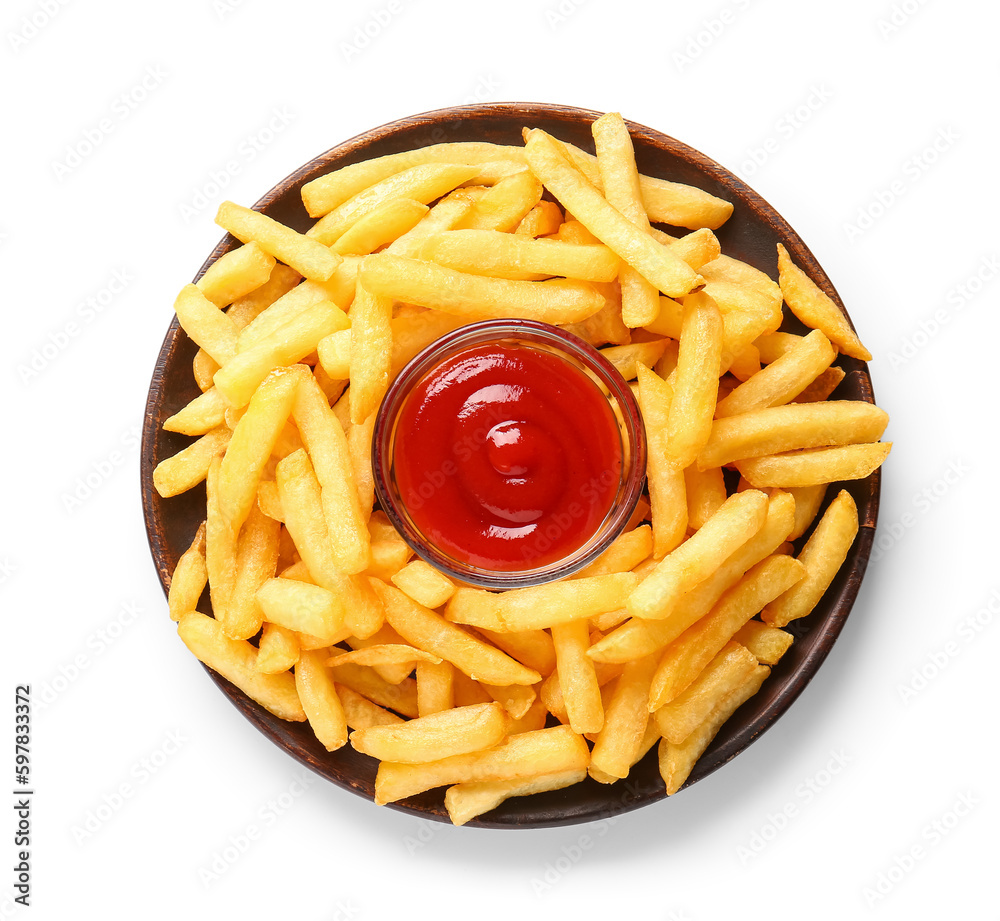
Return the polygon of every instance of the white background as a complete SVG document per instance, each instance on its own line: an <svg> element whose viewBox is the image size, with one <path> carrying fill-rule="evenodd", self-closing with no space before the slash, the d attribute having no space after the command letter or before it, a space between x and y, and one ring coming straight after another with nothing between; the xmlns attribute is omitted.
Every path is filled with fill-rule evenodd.
<svg viewBox="0 0 1000 921"><path fill-rule="evenodd" d="M4 312L0 346L4 431L0 589L7 764L13 760L14 684L33 686L31 908L12 905L14 811L4 805L0 916L139 918L479 918L644 917L667 921L764 917L996 918L998 544L995 529L997 282L997 6L972 0L880 0L808 5L791 0L470 2L423 0L346 3L185 0L171 4L10 0L0 16L0 84L4 100L0 250ZM235 712L176 638L147 548L139 503L138 436L147 388L175 295L222 235L211 220L220 197L250 204L301 163L359 132L408 114L468 101L540 100L616 111L687 142L745 178L795 226L834 281L870 351L877 399L892 414L877 551L849 622L828 661L784 719L727 767L674 798L605 823L523 832L453 829L378 807L306 774ZM212 186L231 160L225 190Z"/></svg>

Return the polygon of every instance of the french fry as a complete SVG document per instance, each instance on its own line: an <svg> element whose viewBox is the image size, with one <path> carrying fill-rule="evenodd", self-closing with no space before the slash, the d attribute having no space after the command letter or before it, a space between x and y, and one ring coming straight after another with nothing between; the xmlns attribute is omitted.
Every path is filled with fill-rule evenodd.
<svg viewBox="0 0 1000 921"><path fill-rule="evenodd" d="M306 718L297 694L292 674L265 675L256 669L257 650L247 641L228 638L217 621L196 611L184 613L178 623L178 635L195 656L270 712L282 719L301 722Z"/></svg>
<svg viewBox="0 0 1000 921"><path fill-rule="evenodd" d="M456 585L451 579L422 560L412 560L390 577L391 582L419 604L432 609L438 608L445 604L455 591Z"/></svg>
<svg viewBox="0 0 1000 921"><path fill-rule="evenodd" d="M823 403L789 404L752 411L715 421L708 441L698 456L697 463L701 469L729 464L744 459L808 448L857 444L876 441L882 434L888 422L888 414L875 405L860 401L828 401Z"/></svg>
<svg viewBox="0 0 1000 921"><path fill-rule="evenodd" d="M604 722L604 712L593 660L587 657L586 652L590 644L588 624L583 619L554 625L551 629L556 656L558 678L565 702L569 725L580 734L600 732Z"/></svg>
<svg viewBox="0 0 1000 921"><path fill-rule="evenodd" d="M324 281L330 278L341 259L326 246L301 234L261 213L226 201L221 204L216 215L216 223L244 243L256 242L262 250L291 267L307 278Z"/></svg>
<svg viewBox="0 0 1000 921"><path fill-rule="evenodd" d="M523 170L502 178L477 200L458 226L462 228L497 231L508 233L513 231L524 217L538 204L543 191L540 182L527 170Z"/></svg>
<svg viewBox="0 0 1000 921"><path fill-rule="evenodd" d="M231 406L242 407L248 403L256 390L270 372L281 367L293 365L312 353L323 338L336 330L348 328L350 321L341 309L329 301L318 301L295 316L272 333L238 354L214 374L213 382Z"/></svg>
<svg viewBox="0 0 1000 921"><path fill-rule="evenodd" d="M683 786L695 764L723 725L737 709L758 691L770 672L768 666L758 666L744 681L736 691L717 705L708 718L679 745L673 745L665 739L661 740L658 754L660 774L665 783L668 796L674 794Z"/></svg>
<svg viewBox="0 0 1000 921"><path fill-rule="evenodd" d="M829 340L820 330L813 330L794 347L739 386L724 399L720 401L716 409L716 419L790 402L809 386L835 359L836 353Z"/></svg>
<svg viewBox="0 0 1000 921"><path fill-rule="evenodd" d="M416 226L389 244L385 250L391 254L416 258L426 239L438 233L455 229L470 211L474 203L473 199L465 189L458 189L436 203Z"/></svg>
<svg viewBox="0 0 1000 921"><path fill-rule="evenodd" d="M482 142L458 142L437 144L362 161L339 169L306 183L301 192L304 204L310 217L319 217L329 212L373 186L412 167L434 163L479 165L504 159L524 165L523 150L516 146L505 146Z"/></svg>
<svg viewBox="0 0 1000 921"><path fill-rule="evenodd" d="M454 685L454 666L443 660L436 664L428 662L417 662L415 672L417 691L417 703L419 716L424 716L451 709L455 706Z"/></svg>
<svg viewBox="0 0 1000 921"><path fill-rule="evenodd" d="M750 651L736 641L731 641L723 647L685 691L655 711L654 716L660 734L672 744L680 744L706 719L720 702L734 692L757 667L758 661Z"/></svg>
<svg viewBox="0 0 1000 921"><path fill-rule="evenodd" d="M859 529L858 511L853 498L846 490L841 490L829 506L797 558L805 568L805 577L781 596L770 602L762 613L762 620L767 624L779 628L810 613L828 588L846 557Z"/></svg>
<svg viewBox="0 0 1000 921"><path fill-rule="evenodd" d="M546 583L526 588L511 590L498 594L476 589L460 587L448 603L444 613L448 620L501 632L540 629L577 619L585 619L622 607L625 599L638 583L638 577L628 572Z"/></svg>
<svg viewBox="0 0 1000 921"><path fill-rule="evenodd" d="M742 626L766 605L804 577L806 568L796 560L786 555L776 554L755 565L736 586L726 592L708 615L690 628L668 646L659 662L650 691L650 712L655 711L681 694Z"/></svg>
<svg viewBox="0 0 1000 921"><path fill-rule="evenodd" d="M313 305L329 299L324 289L308 282L302 282L271 303L240 330L237 345L237 352L246 351L259 342L272 336L285 325ZM343 306L331 300L338 307Z"/></svg>
<svg viewBox="0 0 1000 921"><path fill-rule="evenodd" d="M299 384L305 375L300 373L301 369L283 369L273 374L254 392L246 412L236 425L221 465L219 476L219 499L222 515L236 534L246 519L255 500L258 486L266 463L290 414Z"/></svg>
<svg viewBox="0 0 1000 921"><path fill-rule="evenodd" d="M677 547L684 539L688 523L688 513L683 470L673 462L668 449L668 428L670 407L673 399L673 387L652 371L640 365L636 367L638 384L638 401L646 428L647 438L647 483L652 519L653 555L659 559Z"/></svg>
<svg viewBox="0 0 1000 921"><path fill-rule="evenodd" d="M649 233L650 225L643 201L631 137L619 113L607 113L593 122L592 127L602 188L607 201L642 232ZM626 326L632 328L644 326L658 315L659 307L659 291L630 265L623 265L619 277L622 290L622 318Z"/></svg>
<svg viewBox="0 0 1000 921"><path fill-rule="evenodd" d="M503 708L497 702L456 708L430 715L417 717L404 723L353 731L350 736L351 745L357 750L383 761L411 764L423 763L489 749L501 742L506 734L509 720Z"/></svg>
<svg viewBox="0 0 1000 921"><path fill-rule="evenodd" d="M458 783L516 780L586 768L590 760L590 753L585 740L565 725L509 736L503 743L485 751L461 755L415 765L384 762L380 764L376 777L375 801L379 804L398 801L436 787Z"/></svg>
<svg viewBox="0 0 1000 921"><path fill-rule="evenodd" d="M828 485L827 482L813 486L803 487L793 487L786 490L793 496L795 503L795 523L791 532L788 536L788 540L793 541L804 535L815 519L824 500Z"/></svg>
<svg viewBox="0 0 1000 921"><path fill-rule="evenodd" d="M219 391L211 387L206 391L200 394L179 411L165 420L163 424L163 430L193 436L203 435L224 423L227 404Z"/></svg>
<svg viewBox="0 0 1000 921"><path fill-rule="evenodd" d="M335 682L334 686L344 710L347 724L350 729L366 729L375 726L399 724L403 721L402 717L377 705L349 687Z"/></svg>
<svg viewBox="0 0 1000 921"><path fill-rule="evenodd" d="M890 452L892 444L878 442L805 450L792 453L742 459L736 462L741 474L756 486L763 488L775 486L787 488L816 486L833 482L865 478L881 465ZM809 405L829 405L822 403Z"/></svg>
<svg viewBox="0 0 1000 921"><path fill-rule="evenodd" d="M500 649L522 664L544 676L550 675L556 668L555 650L552 638L548 631L541 629L527 630L512 632L500 632L478 627L475 631L493 645Z"/></svg>
<svg viewBox="0 0 1000 921"><path fill-rule="evenodd" d="M250 639L260 630L263 622L263 613L255 597L258 590L266 581L274 577L278 560L280 523L266 516L255 504L251 509L238 537L236 555L236 573L229 602L221 613L216 615L228 635L236 639Z"/></svg>
<svg viewBox="0 0 1000 921"><path fill-rule="evenodd" d="M846 317L834 301L815 284L802 270L793 263L786 249L778 243L778 260L779 284L785 301L790 309L803 323L812 328L822 330L830 341L837 345L841 352L864 361L871 361L872 355L861 343Z"/></svg>
<svg viewBox="0 0 1000 921"><path fill-rule="evenodd" d="M380 677L374 669L348 663L330 669L338 686L343 685L380 707L394 711L407 718L415 718L418 714L416 681L410 678L395 684L390 684Z"/></svg>
<svg viewBox="0 0 1000 921"><path fill-rule="evenodd" d="M221 365L230 360L236 353L238 331L231 318L210 301L196 285L190 284L182 288L174 303L174 309L179 323L191 339L198 345L216 362Z"/></svg>
<svg viewBox="0 0 1000 921"><path fill-rule="evenodd" d="M597 773L619 779L627 776L644 738L649 716L648 707L651 680L657 664L655 655L627 663L617 680L605 712L604 724L595 742L591 755L591 777Z"/></svg>
<svg viewBox="0 0 1000 921"><path fill-rule="evenodd" d="M695 531L703 526L721 506L727 497L726 489L722 469L718 467L700 470L693 464L684 469L684 479L687 499L688 517L688 526Z"/></svg>
<svg viewBox="0 0 1000 921"><path fill-rule="evenodd" d="M274 257L268 254L254 241L224 254L212 264L196 285L208 300L220 308L224 308L267 283L276 264Z"/></svg>
<svg viewBox="0 0 1000 921"><path fill-rule="evenodd" d="M317 739L327 751L335 751L347 743L348 735L346 715L336 690L331 671L324 665L328 649L302 651L294 670L295 687L310 725Z"/></svg>
<svg viewBox="0 0 1000 921"><path fill-rule="evenodd" d="M558 230L564 219L563 213L556 203L548 200L542 200L524 217L515 230L516 234L535 238L555 234Z"/></svg>
<svg viewBox="0 0 1000 921"><path fill-rule="evenodd" d="M793 637L790 633L755 620L749 620L734 636L734 640L748 649L760 664L772 666L776 664L793 643Z"/></svg>
<svg viewBox="0 0 1000 921"><path fill-rule="evenodd" d="M603 244L573 244L490 230L458 229L432 235L425 239L419 253L420 258L461 272L518 280L538 280L545 277L558 276L593 282L612 282L618 274L620 259Z"/></svg>
<svg viewBox="0 0 1000 921"><path fill-rule="evenodd" d="M392 352L391 329L392 301L389 297L372 295L363 285L359 285L351 313L351 342L350 397L351 421L356 424L363 422L376 411L388 387Z"/></svg>
<svg viewBox="0 0 1000 921"><path fill-rule="evenodd" d="M161 497L174 496L186 491L204 480L207 475L210 464L226 450L231 438L231 432L224 426L220 426L202 436L196 441L176 454L161 461L153 471L153 485Z"/></svg>
<svg viewBox="0 0 1000 921"><path fill-rule="evenodd" d="M202 522L188 548L180 557L172 575L168 592L168 609L172 621L178 621L181 615L195 609L208 581L208 574L205 556L205 545L206 523Z"/></svg>
<svg viewBox="0 0 1000 921"><path fill-rule="evenodd" d="M475 176L477 168L451 162L451 164L425 164L412 167L389 177L359 193L324 215L306 234L312 241L329 246L334 244L361 219L370 214L390 200L398 198L409 198L426 205Z"/></svg>
<svg viewBox="0 0 1000 921"><path fill-rule="evenodd" d="M605 303L603 296L588 283L565 279L541 281L520 281L468 274L420 260L383 253L365 257L359 273L359 281L370 292L460 316L467 322L491 318L514 317L537 320L554 324L579 322L597 313Z"/></svg>
<svg viewBox="0 0 1000 921"><path fill-rule="evenodd" d="M619 535L605 551L590 565L574 574L572 578L581 578L630 571L652 553L652 528L648 525L640 525Z"/></svg>
<svg viewBox="0 0 1000 921"><path fill-rule="evenodd" d="M645 234L612 206L560 151L551 137L540 130L529 131L524 153L532 171L557 200L627 264L633 267L644 278L668 296L678 296L690 292L701 280L697 273L666 247Z"/></svg>
<svg viewBox="0 0 1000 921"><path fill-rule="evenodd" d="M518 662L499 650L479 640L430 609L418 604L401 591L378 580L373 580L374 589L385 608L386 619L400 635L412 644L435 654L448 661L471 678L495 685L531 685L542 679L540 674Z"/></svg>
<svg viewBox="0 0 1000 921"><path fill-rule="evenodd" d="M846 376L846 372L839 367L833 366L826 369L811 383L795 397L794 402L804 403L809 402L818 402L828 399L837 388Z"/></svg>
<svg viewBox="0 0 1000 921"><path fill-rule="evenodd" d="M667 347L668 340L664 339L654 340L644 342L638 342L601 349L601 354L612 363L625 380L631 380L636 378L638 373L637 365L641 364L650 369L660 359Z"/></svg>
<svg viewBox="0 0 1000 921"><path fill-rule="evenodd" d="M323 514L332 544L330 551L334 565L341 573L348 575L364 571L370 562L370 538L362 506L349 444L343 429L314 379L306 378L301 384L292 409L292 415L304 442L321 488L321 502Z"/></svg>
<svg viewBox="0 0 1000 921"><path fill-rule="evenodd" d="M445 806L453 825L460 826L474 818L494 809L510 798L563 789L586 778L588 772L584 769L575 769L521 780L468 782L451 785L445 793Z"/></svg>
<svg viewBox="0 0 1000 921"><path fill-rule="evenodd" d="M388 200L360 219L335 242L331 249L339 255L366 255L391 242L410 230L430 211L427 205L410 198L401 197Z"/></svg>
<svg viewBox="0 0 1000 921"><path fill-rule="evenodd" d="M265 622L262 628L261 636L258 644L257 669L264 674L277 674L288 671L298 662L301 652L298 636L294 631L273 623Z"/></svg>
<svg viewBox="0 0 1000 921"><path fill-rule="evenodd" d="M267 621L280 625L289 630L308 634L315 637L326 645L343 640L345 631L345 607L342 599L332 592L320 586L285 578L271 578L262 584L256 593L256 598Z"/></svg>
<svg viewBox="0 0 1000 921"><path fill-rule="evenodd" d="M780 493L769 498L766 520L760 530L736 551L709 577L683 596L671 615L661 620L647 620L632 618L590 647L587 654L598 662L623 663L661 649L706 615L726 591L734 586L748 570L776 551L792 530L794 522L794 501L788 493Z"/></svg>
<svg viewBox="0 0 1000 921"><path fill-rule="evenodd" d="M718 384L717 364L721 357L723 334L722 318L713 299L701 292L685 296L683 305L684 313L680 340L677 366L673 382L673 394L669 412L666 447L670 461L680 470L692 464L709 438L716 403Z"/></svg>
<svg viewBox="0 0 1000 921"><path fill-rule="evenodd" d="M759 531L766 520L768 508L768 497L760 491L748 491L730 496L713 516L691 537L665 557L656 568L627 599L626 606L633 616L648 619L659 619L668 616L681 597L710 576L730 555Z"/></svg>
<svg viewBox="0 0 1000 921"><path fill-rule="evenodd" d="M367 646L348 652L339 652L328 660L326 664L332 666L351 663L376 667L397 664L410 666L402 677L406 677L416 664L422 662L436 664L443 662L441 658L425 651L408 645L392 644L376 644Z"/></svg>

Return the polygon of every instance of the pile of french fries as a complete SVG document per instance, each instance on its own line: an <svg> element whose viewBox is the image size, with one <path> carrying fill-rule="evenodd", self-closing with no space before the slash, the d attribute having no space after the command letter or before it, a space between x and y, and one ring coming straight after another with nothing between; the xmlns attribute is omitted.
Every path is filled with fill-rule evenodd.
<svg viewBox="0 0 1000 921"><path fill-rule="evenodd" d="M375 801L386 804L444 785L446 810L459 825L515 796L565 787L587 778L613 785L656 744L667 794L676 792L726 719L758 689L794 639L784 626L810 613L835 577L858 531L858 512L848 491L840 490L819 516L829 484L868 476L887 456L885 412L866 402L827 399L844 376L837 355L870 358L839 308L778 248L778 280L721 253L714 231L729 217L733 206L698 189L638 174L629 133L620 116L608 113L593 123L596 157L536 129L524 131L524 147L474 143L442 144L349 165L304 185L302 199L315 224L303 234L228 201L216 221L242 243L181 291L175 306L180 325L199 347L192 371L202 393L163 425L197 440L155 469L154 485L165 498L207 481L206 516L169 585L169 609L183 641L197 657L279 718L308 722L320 743L331 752L348 743L378 760ZM459 584L417 558L374 503L371 450L376 413L388 386L406 362L447 330L495 316L529 318L559 325L600 348L636 391L648 437L647 493L628 528L593 565L562 581L496 593ZM810 331L806 336L780 331L784 304ZM196 610L207 583L214 617ZM812 531L797 555L793 542Z"/></svg>

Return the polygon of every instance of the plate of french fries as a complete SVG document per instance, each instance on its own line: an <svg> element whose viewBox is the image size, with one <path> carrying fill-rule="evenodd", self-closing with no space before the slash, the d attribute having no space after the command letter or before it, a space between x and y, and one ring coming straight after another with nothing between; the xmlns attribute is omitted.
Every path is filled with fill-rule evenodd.
<svg viewBox="0 0 1000 921"><path fill-rule="evenodd" d="M383 805L460 825L538 827L601 819L669 797L730 761L787 710L829 653L858 593L874 537L888 414L875 405L865 350L830 280L792 228L746 184L686 144L618 116L541 103L462 106L407 118L352 139L299 168L252 207L220 201L216 221L228 233L178 296L149 392L142 450L142 496L151 550L179 636L237 708L277 745L328 780ZM561 580L503 592L460 584L416 555L376 503L371 445L381 399L406 364L443 335L472 322L509 316L564 328L598 349L629 383L639 402L647 438L646 490L625 529L593 564Z"/></svg>

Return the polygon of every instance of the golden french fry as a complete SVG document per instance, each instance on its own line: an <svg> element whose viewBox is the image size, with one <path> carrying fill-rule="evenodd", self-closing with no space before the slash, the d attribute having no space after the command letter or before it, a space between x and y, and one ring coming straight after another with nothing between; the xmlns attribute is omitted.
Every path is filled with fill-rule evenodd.
<svg viewBox="0 0 1000 921"><path fill-rule="evenodd" d="M559 202L626 263L662 292L670 296L678 296L690 292L702 279L668 247L659 243L616 210L561 152L552 137L535 128L529 132L524 153L532 171Z"/></svg>
<svg viewBox="0 0 1000 921"><path fill-rule="evenodd" d="M230 441L232 433L223 425L210 431L176 454L161 461L153 471L153 485L161 497L173 496L186 491L204 480L207 475L210 464L225 451Z"/></svg>
<svg viewBox="0 0 1000 921"><path fill-rule="evenodd" d="M304 442L321 488L321 506L331 542L330 553L338 572L349 575L364 571L370 563L370 537L362 507L349 444L341 425L314 378L307 377L301 383L292 408L292 415Z"/></svg>
<svg viewBox="0 0 1000 921"><path fill-rule="evenodd" d="M768 497L760 491L746 491L729 497L712 517L691 537L666 556L627 599L626 606L633 616L648 619L660 619L669 615L681 597L710 576L727 558L761 529L767 517Z"/></svg>
<svg viewBox="0 0 1000 921"><path fill-rule="evenodd" d="M555 234L559 229L564 219L563 213L556 203L548 200L542 200L524 217L515 230L516 234L535 238Z"/></svg>
<svg viewBox="0 0 1000 921"><path fill-rule="evenodd" d="M298 636L294 631L273 623L265 622L262 627L261 637L258 644L257 669L264 674L277 674L288 671L298 662L301 652Z"/></svg>
<svg viewBox="0 0 1000 921"><path fill-rule="evenodd" d="M338 239L331 248L336 253L342 255L366 255L391 242L412 229L429 211L428 206L411 198L402 197L387 200L360 219Z"/></svg>
<svg viewBox="0 0 1000 921"><path fill-rule="evenodd" d="M846 372L839 367L833 366L826 369L810 384L796 396L794 401L799 403L824 401L830 397L846 376Z"/></svg>
<svg viewBox="0 0 1000 921"><path fill-rule="evenodd" d="M649 219L643 202L632 142L627 128L619 113L607 113L593 122L592 127L602 188L607 201L640 230L648 234L650 229ZM622 318L626 326L632 328L644 326L655 318L659 311L659 293L655 286L645 279L632 266L624 265L619 276L622 292Z"/></svg>
<svg viewBox="0 0 1000 921"><path fill-rule="evenodd" d="M638 583L638 577L628 572L550 583L498 593L476 589L460 587L448 603L445 612L447 620L501 632L549 628L554 624L592 617L623 606L625 599Z"/></svg>
<svg viewBox="0 0 1000 921"><path fill-rule="evenodd" d="M349 687L335 682L335 689L343 707L348 727L352 729L365 729L375 726L399 724L403 721L401 717L394 713L377 705Z"/></svg>
<svg viewBox="0 0 1000 921"><path fill-rule="evenodd" d="M425 239L420 249L419 258L462 272L518 280L536 280L551 276L561 276L584 281L599 282L614 282L621 262L612 251L601 244L575 244L552 240L538 240L527 236L490 230L458 229L432 235Z"/></svg>
<svg viewBox="0 0 1000 921"><path fill-rule="evenodd" d="M324 288L308 281L303 281L272 302L240 330L237 345L237 352L246 351L259 342L272 336L283 326L313 305L328 300L342 308L349 305L342 305L328 297Z"/></svg>
<svg viewBox="0 0 1000 921"><path fill-rule="evenodd" d="M417 662L415 672L417 688L417 703L419 716L424 716L451 709L455 706L454 683L455 668L450 663L443 660L436 664L428 662Z"/></svg>
<svg viewBox="0 0 1000 921"><path fill-rule="evenodd" d="M562 789L585 779L587 775L586 769L576 769L519 780L467 782L450 786L445 793L445 805L452 823L457 826L464 825L473 818L493 810L509 798Z"/></svg>
<svg viewBox="0 0 1000 921"><path fill-rule="evenodd" d="M198 345L216 362L221 365L228 361L236 354L238 331L231 318L208 299L196 285L190 283L182 288L175 301L174 308L179 323L191 339Z"/></svg>
<svg viewBox="0 0 1000 921"><path fill-rule="evenodd" d="M326 246L301 234L261 213L226 201L221 204L216 215L216 223L244 243L255 242L267 253L291 267L307 278L323 281L331 277L341 259Z"/></svg>
<svg viewBox="0 0 1000 921"><path fill-rule="evenodd" d="M223 308L264 285L269 279L276 264L275 258L267 253L254 241L224 254L210 266L196 284L205 297L218 307Z"/></svg>
<svg viewBox="0 0 1000 921"><path fill-rule="evenodd" d="M888 414L875 405L860 401L828 401L823 403L789 404L752 411L715 421L708 441L698 456L697 463L701 469L729 464L744 459L808 448L857 444L876 441L882 434L888 422Z"/></svg>
<svg viewBox="0 0 1000 921"><path fill-rule="evenodd" d="M625 380L631 380L636 378L638 373L637 367L640 363L649 369L660 359L667 347L668 340L664 339L655 340L633 343L601 349L601 354L612 363Z"/></svg>
<svg viewBox="0 0 1000 921"><path fill-rule="evenodd" d="M332 666L351 663L376 667L389 665L404 664L412 666L401 677L406 677L416 664L422 662L437 664L442 662L441 658L425 651L408 645L392 644L373 644L348 652L342 652L330 658L326 664Z"/></svg>
<svg viewBox="0 0 1000 921"><path fill-rule="evenodd" d="M683 596L671 615L661 620L647 620L632 618L590 647L587 654L598 662L623 663L661 649L706 615L726 591L734 586L748 570L776 551L792 530L794 522L794 501L788 493L778 493L769 499L766 521L759 531L738 549L709 577Z"/></svg>
<svg viewBox="0 0 1000 921"><path fill-rule="evenodd" d="M604 722L604 713L601 695L593 660L587 657L586 652L590 644L589 627L586 620L578 620L554 625L551 630L556 655L558 679L566 705L567 718L574 731L582 734L600 732Z"/></svg>
<svg viewBox="0 0 1000 921"><path fill-rule="evenodd" d="M270 712L282 719L302 722L306 717L296 691L295 682L291 674L265 675L256 669L257 650L248 642L227 637L218 621L198 612L187 612L178 621L178 635L195 656Z"/></svg>
<svg viewBox="0 0 1000 921"><path fill-rule="evenodd" d="M687 498L688 518L688 526L695 531L703 526L725 501L727 497L726 488L721 467L700 470L693 464L684 470L684 479Z"/></svg>
<svg viewBox="0 0 1000 921"><path fill-rule="evenodd" d="M363 422L376 411L388 387L392 352L391 328L392 298L372 294L360 283L351 312L351 342L350 397L351 421L356 424Z"/></svg>
<svg viewBox="0 0 1000 921"><path fill-rule="evenodd" d="M293 631L309 634L328 645L343 640L345 631L345 608L343 600L332 592L318 585L280 577L268 579L256 592L256 598L267 621L277 624Z"/></svg>
<svg viewBox="0 0 1000 921"><path fill-rule="evenodd" d="M354 731L350 736L351 745L357 750L383 761L411 764L422 763L485 750L499 744L506 735L509 719L502 707L496 703L484 703L449 710L412 719L404 723Z"/></svg>
<svg viewBox="0 0 1000 921"><path fill-rule="evenodd" d="M793 541L804 535L815 519L824 500L828 485L827 482L813 486L803 487L793 487L786 490L793 496L795 503L795 523L792 531L788 536L788 540Z"/></svg>
<svg viewBox="0 0 1000 921"><path fill-rule="evenodd" d="M792 312L806 325L812 328L822 330L841 352L864 361L871 361L872 355L861 343L845 315L833 300L816 285L802 270L793 263L786 249L778 243L778 260L779 282L784 300Z"/></svg>
<svg viewBox="0 0 1000 921"><path fill-rule="evenodd" d="M383 252L365 257L359 273L359 282L370 292L460 316L468 322L481 319L512 317L537 320L555 324L579 322L597 313L604 305L604 297L590 284L567 279L555 279L544 281L520 281L468 274L424 261Z"/></svg>
<svg viewBox="0 0 1000 921"><path fill-rule="evenodd" d="M331 671L324 665L329 649L302 651L294 670L295 687L310 725L317 739L327 751L334 751L346 744L348 737L346 714L338 696Z"/></svg>
<svg viewBox="0 0 1000 921"><path fill-rule="evenodd" d="M775 554L753 567L736 586L725 592L708 615L687 630L666 649L657 667L650 691L650 712L657 709L680 695L742 626L766 605L804 577L806 567L787 555Z"/></svg>
<svg viewBox="0 0 1000 921"><path fill-rule="evenodd" d="M722 726L742 704L756 693L770 673L768 666L758 666L744 681L736 691L717 705L708 718L679 745L673 745L665 739L661 740L658 753L660 774L666 785L667 795L673 795L683 786L696 762L700 758Z"/></svg>
<svg viewBox="0 0 1000 921"><path fill-rule="evenodd" d="M413 228L388 245L385 251L395 255L417 257L424 241L434 234L455 229L470 211L474 203L473 199L465 189L458 189L439 201L431 207L427 215Z"/></svg>
<svg viewBox="0 0 1000 921"><path fill-rule="evenodd" d="M653 546L652 531L650 525L640 525L619 535L605 551L590 565L574 574L572 578L581 578L629 571L651 555Z"/></svg>
<svg viewBox="0 0 1000 921"><path fill-rule="evenodd" d="M263 622L263 613L255 597L258 590L266 581L274 577L278 560L280 523L266 516L255 504L251 510L238 536L236 556L236 573L228 604L216 617L222 624L226 634L236 639L249 639L259 631Z"/></svg>
<svg viewBox="0 0 1000 921"><path fill-rule="evenodd" d="M440 607L448 601L456 589L455 583L448 577L422 560L413 560L397 571L390 577L390 581L414 600L425 607L433 609Z"/></svg>
<svg viewBox="0 0 1000 921"><path fill-rule="evenodd" d="M539 203L543 190L541 184L529 170L521 170L501 179L479 198L458 226L467 229L512 232L526 215Z"/></svg>
<svg viewBox="0 0 1000 921"><path fill-rule="evenodd" d="M790 402L809 386L835 359L836 353L829 340L820 330L813 330L794 347L739 386L717 405L716 419Z"/></svg>
<svg viewBox="0 0 1000 921"><path fill-rule="evenodd" d="M651 680L656 669L657 661L655 655L628 662L617 680L605 712L604 725L595 742L591 757L592 777L595 772L615 778L623 778L627 776L644 738L649 718L648 704Z"/></svg>
<svg viewBox="0 0 1000 921"><path fill-rule="evenodd" d="M805 577L781 596L769 603L762 613L762 621L779 629L794 620L808 615L826 592L847 556L859 529L858 511L853 498L846 490L841 490L829 506L797 558L805 566Z"/></svg>
<svg viewBox="0 0 1000 921"><path fill-rule="evenodd" d="M720 702L734 692L756 668L758 664L756 657L737 641L730 641L715 656L685 691L655 711L654 716L661 735L673 744L680 744L706 719Z"/></svg>
<svg viewBox="0 0 1000 921"><path fill-rule="evenodd" d="M407 642L449 661L458 669L472 678L496 685L529 685L541 680L540 674L518 662L499 650L481 641L435 612L415 602L403 592L376 579L371 582L385 609L386 620Z"/></svg>
<svg viewBox="0 0 1000 921"><path fill-rule="evenodd" d="M347 328L351 322L342 310L329 301L320 301L311 305L270 334L238 354L214 374L213 382L231 406L242 407L248 403L259 385L273 370L294 364L312 353L322 339L337 330Z"/></svg>
<svg viewBox="0 0 1000 921"><path fill-rule="evenodd" d="M717 359L721 360L723 332L722 319L714 300L700 291L684 298L683 306L684 312L676 371L672 382L673 392L669 413L666 445L669 459L677 468L682 469L692 464L711 434L718 387Z"/></svg>
<svg viewBox="0 0 1000 921"><path fill-rule="evenodd" d="M299 384L307 375L302 368L277 370L253 394L246 412L236 425L221 465L219 477L219 493L220 511L236 534L246 519L255 500L258 486L265 466L291 411Z"/></svg>
<svg viewBox="0 0 1000 921"><path fill-rule="evenodd" d="M749 620L734 636L734 640L748 649L761 665L775 665L792 645L794 637L790 633L755 620Z"/></svg>
<svg viewBox="0 0 1000 921"><path fill-rule="evenodd" d="M396 712L407 718L415 718L418 714L416 681L410 678L395 684L390 684L380 677L374 669L349 663L331 668L336 684L345 686L375 704Z"/></svg>
<svg viewBox="0 0 1000 921"><path fill-rule="evenodd" d="M673 398L673 387L642 364L636 367L638 384L638 401L646 429L647 439L647 483L652 518L653 556L659 559L674 549L684 540L688 523L688 512L683 471L670 458L668 446L668 428L670 408Z"/></svg>
<svg viewBox="0 0 1000 921"><path fill-rule="evenodd" d="M408 169L426 164L465 164L476 166L499 160L514 161L524 167L523 151L520 147L498 145L482 142L458 142L437 144L371 159L346 166L306 183L302 189L302 199L309 215L314 218L324 215L373 186Z"/></svg>
<svg viewBox="0 0 1000 921"><path fill-rule="evenodd" d="M206 523L202 522L187 550L181 555L171 577L168 593L168 609L172 620L178 621L183 613L195 610L202 593L208 581L208 574L205 556L205 547Z"/></svg>
<svg viewBox="0 0 1000 921"><path fill-rule="evenodd" d="M550 633L542 629L527 630L512 632L498 632L480 626L475 630L478 634L522 664L536 671L541 675L548 676L555 670L556 662L554 646Z"/></svg>
<svg viewBox="0 0 1000 921"><path fill-rule="evenodd" d="M778 486L787 488L816 486L833 482L866 478L881 465L890 452L892 442L879 442L804 450L793 453L750 458L737 461L737 466L743 476L756 486L765 487Z"/></svg>
<svg viewBox="0 0 1000 921"><path fill-rule="evenodd" d="M439 786L470 782L515 780L586 768L590 760L590 752L584 739L565 725L509 736L503 743L485 751L466 754L420 764L381 763L376 776L375 802L379 804L394 802Z"/></svg>
<svg viewBox="0 0 1000 921"><path fill-rule="evenodd" d="M203 435L224 423L227 405L220 392L211 387L163 422L163 430L193 436Z"/></svg>
<svg viewBox="0 0 1000 921"><path fill-rule="evenodd" d="M424 164L408 168L369 187L325 214L307 233L308 238L328 246L334 244L360 220L373 212L391 199L408 198L423 204L428 204L475 176L477 168L451 162L451 164Z"/></svg>

